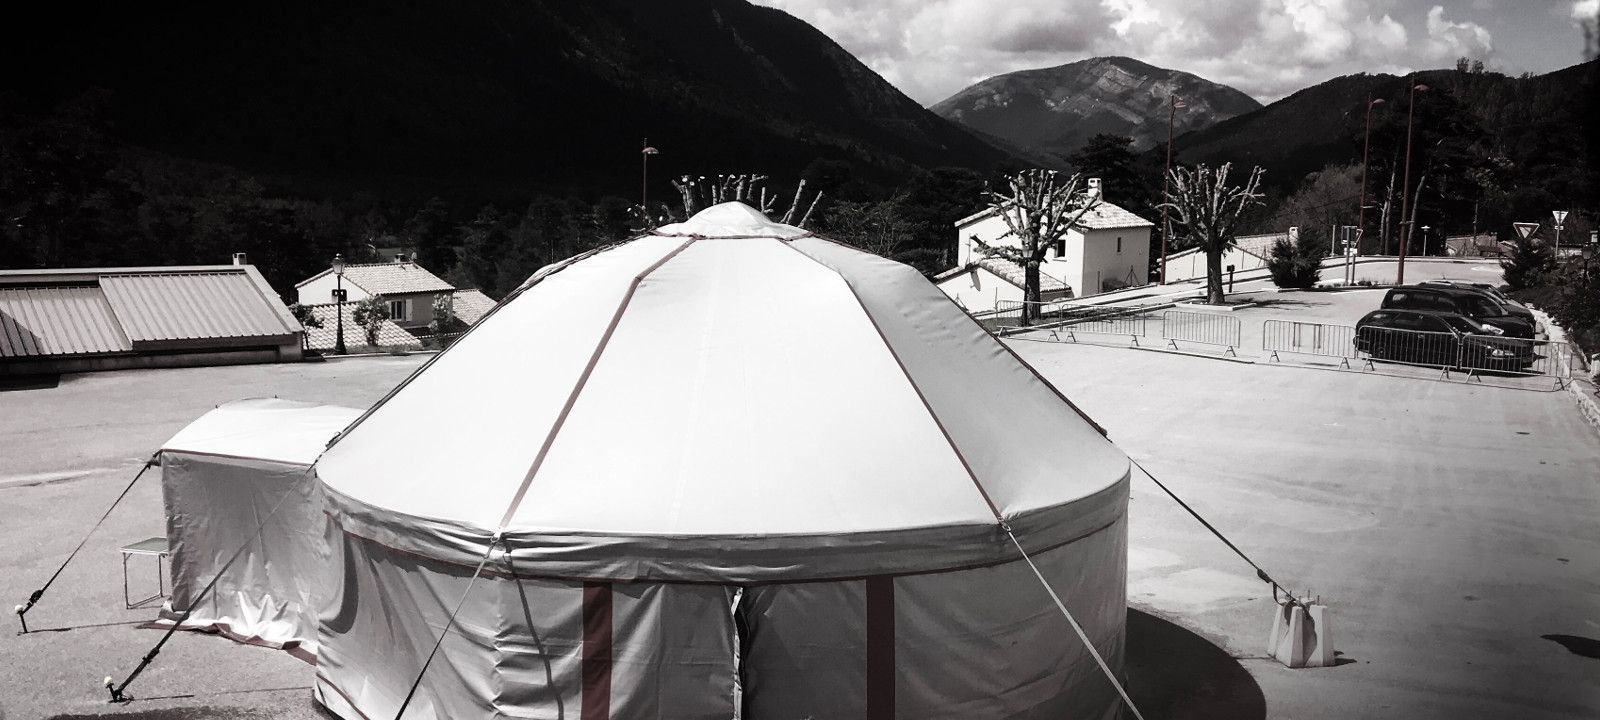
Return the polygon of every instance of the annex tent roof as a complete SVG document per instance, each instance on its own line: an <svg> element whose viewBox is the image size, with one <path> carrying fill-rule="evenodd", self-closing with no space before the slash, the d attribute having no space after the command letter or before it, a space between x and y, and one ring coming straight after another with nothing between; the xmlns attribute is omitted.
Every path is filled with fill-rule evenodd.
<svg viewBox="0 0 1600 720"><path fill-rule="evenodd" d="M768 220L742 203L725 203L645 236L542 272L350 429L316 466L345 531L400 551L471 566L484 556L491 535L501 532L513 555L555 576L587 578L740 581L858 576L875 572L932 570L1013 559L996 521L1000 516L1042 548L1067 541L1110 522L1129 474L1129 461L1070 403L913 269ZM425 447L417 447L414 431L420 418L452 418L430 426Z"/></svg>
<svg viewBox="0 0 1600 720"><path fill-rule="evenodd" d="M250 545L184 623L185 628L215 629L237 640L276 647L294 644L314 655L316 596L323 586L328 553L322 535L326 524L310 467L327 443L362 412L356 409L259 397L227 403L199 417L161 446L160 459L171 561L172 595L162 610L163 621L174 622L241 546ZM260 533L256 529L270 515Z"/></svg>

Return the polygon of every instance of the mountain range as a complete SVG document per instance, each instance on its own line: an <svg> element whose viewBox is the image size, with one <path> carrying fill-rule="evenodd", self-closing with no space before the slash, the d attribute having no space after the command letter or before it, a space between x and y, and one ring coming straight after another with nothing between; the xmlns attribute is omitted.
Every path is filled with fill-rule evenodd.
<svg viewBox="0 0 1600 720"><path fill-rule="evenodd" d="M1169 98L1175 97L1186 105L1171 117L1175 136L1262 108L1261 104L1242 92L1184 72L1162 69L1125 57L1098 57L1054 67L1008 73L979 82L930 107L938 115L1033 152L1057 158L1077 152L1093 135L1102 133L1132 137L1134 151L1145 150L1167 140Z"/></svg>
<svg viewBox="0 0 1600 720"><path fill-rule="evenodd" d="M223 3L198 12L186 4L112 5L72 2L40 4L22 36L0 48L0 91L10 92L9 106L41 113L94 87L108 92L111 120L123 142L174 156L217 162L265 176L332 179L352 185L392 181L493 187L512 197L527 191L570 192L573 188L632 196L638 191L640 147L645 137L661 154L651 159L653 194L670 195L668 176L753 171L792 178L816 158L842 160L880 181L904 178L918 168L951 165L984 170L1013 156L922 108L819 31L783 12L737 0L486 0L464 4L442 0L355 0L333 3L287 0L275 3Z"/></svg>

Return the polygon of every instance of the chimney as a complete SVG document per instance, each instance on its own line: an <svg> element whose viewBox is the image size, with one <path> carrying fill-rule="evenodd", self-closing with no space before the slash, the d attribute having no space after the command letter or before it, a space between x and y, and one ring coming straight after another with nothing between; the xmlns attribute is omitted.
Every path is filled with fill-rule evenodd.
<svg viewBox="0 0 1600 720"><path fill-rule="evenodd" d="M242 252L235 252L232 257L232 264L238 266L248 265L246 254Z"/></svg>
<svg viewBox="0 0 1600 720"><path fill-rule="evenodd" d="M1102 192L1102 182L1100 178L1089 178L1086 193L1091 197L1103 199Z"/></svg>
<svg viewBox="0 0 1600 720"><path fill-rule="evenodd" d="M1299 240L1299 228L1296 226L1291 226L1288 230L1287 234L1288 240L1291 244L1298 246Z"/></svg>

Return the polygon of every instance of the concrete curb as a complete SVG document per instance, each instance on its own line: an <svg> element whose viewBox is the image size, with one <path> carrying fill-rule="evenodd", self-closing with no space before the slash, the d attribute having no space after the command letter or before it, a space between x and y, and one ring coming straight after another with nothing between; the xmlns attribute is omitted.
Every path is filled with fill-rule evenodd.
<svg viewBox="0 0 1600 720"><path fill-rule="evenodd" d="M1587 422L1600 434L1600 406L1595 397L1595 388L1590 379L1575 376L1566 386L1567 391L1573 396L1576 405ZM1553 318L1540 309L1530 306L1529 308L1534 314L1536 319L1545 326L1548 338L1554 342L1567 342L1566 330L1555 322Z"/></svg>

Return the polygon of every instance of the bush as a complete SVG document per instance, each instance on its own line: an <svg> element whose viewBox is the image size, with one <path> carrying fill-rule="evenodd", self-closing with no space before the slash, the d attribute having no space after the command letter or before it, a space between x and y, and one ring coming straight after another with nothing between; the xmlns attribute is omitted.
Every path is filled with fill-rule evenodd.
<svg viewBox="0 0 1600 720"><path fill-rule="evenodd" d="M1513 290L1532 288L1545 284L1544 276L1556 270L1556 260L1551 250L1533 239L1517 237L1513 243L1507 256L1500 260L1506 282Z"/></svg>
<svg viewBox="0 0 1600 720"><path fill-rule="evenodd" d="M1301 289L1314 287L1320 279L1321 263L1326 256L1326 249L1319 244L1303 239L1299 242L1291 242L1286 239L1279 239L1272 247L1267 265L1273 281L1279 288L1296 288Z"/></svg>
<svg viewBox="0 0 1600 720"><path fill-rule="evenodd" d="M381 295L371 295L357 303L352 312L352 320L363 329L366 343L369 347L377 348L378 343L378 335L381 329L382 322L390 317L387 304Z"/></svg>

